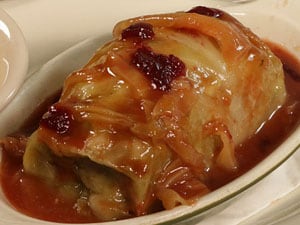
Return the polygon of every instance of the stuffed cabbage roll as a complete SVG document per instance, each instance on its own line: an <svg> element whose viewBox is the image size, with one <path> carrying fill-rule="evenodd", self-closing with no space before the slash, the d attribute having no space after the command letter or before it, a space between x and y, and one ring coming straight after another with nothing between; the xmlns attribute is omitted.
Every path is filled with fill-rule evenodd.
<svg viewBox="0 0 300 225"><path fill-rule="evenodd" d="M69 75L65 81L60 99L45 113L38 128L28 142L23 160L25 171L46 180L49 184L66 185L60 178L62 172L71 170L74 176L70 182L78 187L74 192L80 200L85 199L85 203L100 220L112 220L138 216L153 212L156 204L168 210L180 204L191 204L205 194L211 191L206 182L209 178L209 172L214 166L229 171L239 170L234 148L253 135L284 102L286 96L281 62L259 38L230 15L220 10L201 7L196 7L190 11L138 17L119 22L113 30L113 39L99 49L85 66Z"/></svg>

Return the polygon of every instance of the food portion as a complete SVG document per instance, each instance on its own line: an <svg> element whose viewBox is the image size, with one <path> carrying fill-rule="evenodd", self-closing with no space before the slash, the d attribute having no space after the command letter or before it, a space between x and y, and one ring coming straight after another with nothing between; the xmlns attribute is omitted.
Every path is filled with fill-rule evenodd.
<svg viewBox="0 0 300 225"><path fill-rule="evenodd" d="M42 180L46 185L55 188L63 197L76 199L75 208L79 214L90 214L100 221L114 220L144 215L163 209L171 209L178 205L192 204L202 196L210 192L211 171L216 169L231 173L239 172L240 166L235 151L237 147L253 136L275 111L285 103L286 95L282 63L271 51L263 41L228 14L220 10L203 7L197 7L187 12L182 12L138 17L119 22L113 30L113 40L101 47L83 68L70 74L65 81L60 99L51 105L40 121L39 126L22 146L26 146L23 163L25 173Z"/></svg>

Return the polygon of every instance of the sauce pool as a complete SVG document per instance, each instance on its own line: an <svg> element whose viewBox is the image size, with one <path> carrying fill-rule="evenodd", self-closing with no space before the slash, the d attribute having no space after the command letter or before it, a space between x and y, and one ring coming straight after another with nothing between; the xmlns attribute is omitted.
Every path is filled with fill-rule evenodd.
<svg viewBox="0 0 300 225"><path fill-rule="evenodd" d="M285 74L285 81L287 92L287 99L285 104L279 109L276 112L255 135L236 148L236 155L238 160L239 170L233 173L224 172L221 168L213 168L210 172L211 178L206 185L213 191L246 172L263 160L283 142L300 124L300 64L298 60L283 49L276 45L269 43L270 46L273 51L283 62ZM2 154L2 159L0 173L0 179L3 191L6 197L13 207L25 214L40 219L49 221L69 223L96 222L97 218L93 215L89 209L79 214L76 203L77 199L67 198L59 194L57 190L50 188L47 183L24 173L21 158L16 158L11 156L4 151ZM30 133L36 126L41 117L41 112L45 112L49 105L57 100L56 95L49 100L37 110L21 130L20 133Z"/></svg>

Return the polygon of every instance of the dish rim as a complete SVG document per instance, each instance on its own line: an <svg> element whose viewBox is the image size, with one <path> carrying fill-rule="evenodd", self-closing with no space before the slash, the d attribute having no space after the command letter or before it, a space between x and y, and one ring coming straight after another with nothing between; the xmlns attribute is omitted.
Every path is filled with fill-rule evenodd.
<svg viewBox="0 0 300 225"><path fill-rule="evenodd" d="M20 28L13 18L5 11L0 8L0 13L1 31L5 30L7 32L2 32L4 35L7 42L5 47L4 54L1 58L5 58L8 64L7 68L8 71L3 81L0 85L0 98L1 102L0 107L0 111L2 110L9 104L23 84L23 82L26 78L28 67L29 57L28 50L25 38Z"/></svg>

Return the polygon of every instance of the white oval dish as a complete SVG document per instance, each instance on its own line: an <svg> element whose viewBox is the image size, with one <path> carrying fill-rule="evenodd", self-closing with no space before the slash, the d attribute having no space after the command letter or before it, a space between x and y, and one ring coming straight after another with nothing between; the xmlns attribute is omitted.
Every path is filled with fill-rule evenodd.
<svg viewBox="0 0 300 225"><path fill-rule="evenodd" d="M19 89L26 77L28 65L28 52L24 37L21 31L18 26L12 18L4 11L0 9L0 111L8 104L15 95L18 89Z"/></svg>
<svg viewBox="0 0 300 225"><path fill-rule="evenodd" d="M117 221L113 222L99 223L104 225L153 224L195 224L205 216L212 214L226 206L234 197L254 184L267 175L281 164L299 148L300 144L300 127L298 127L288 139L281 145L268 157L254 168L239 178L217 190L203 197L195 204L191 206L183 206L149 215L131 219ZM20 91L18 95L0 114L0 137L4 136L12 132L19 127L22 123L42 101L61 87L65 76L75 69L81 67L92 55L95 50L108 38L104 36L87 40L71 48L53 59L46 64L27 81ZM289 46L290 43L294 43L300 39L300 28L281 17L274 17L274 15L268 15L251 12L235 15L247 25L253 25L253 27L262 37L286 45L291 51L293 46ZM45 222L25 216L14 210L7 201L1 191L0 193L0 217L4 224L25 225L44 224L53 225L58 223ZM283 25L276 30L276 38L272 32L272 25L274 21ZM279 29L284 29L286 32L280 34Z"/></svg>

